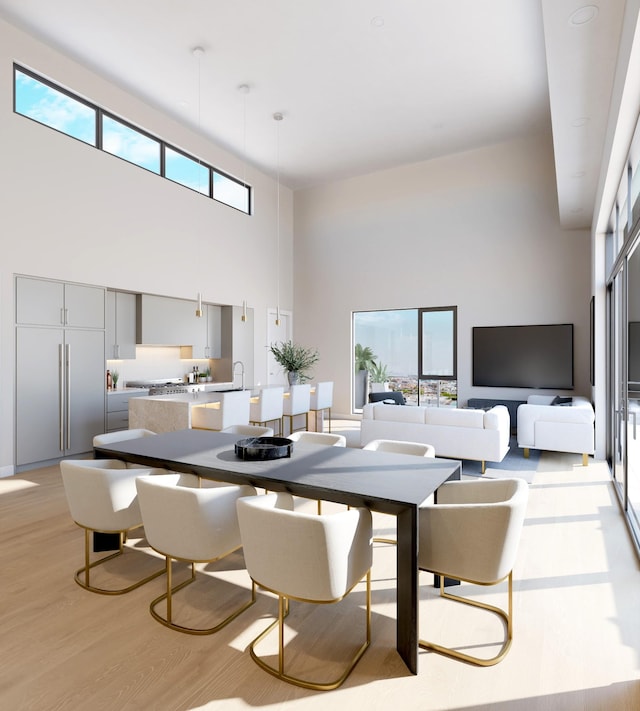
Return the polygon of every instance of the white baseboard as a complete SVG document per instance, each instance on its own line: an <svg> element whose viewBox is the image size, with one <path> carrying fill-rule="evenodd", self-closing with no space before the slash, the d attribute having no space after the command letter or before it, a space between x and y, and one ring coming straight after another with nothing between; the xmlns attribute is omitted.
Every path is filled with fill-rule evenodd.
<svg viewBox="0 0 640 711"><path fill-rule="evenodd" d="M13 476L15 472L15 469L13 465L9 465L9 466L0 467L0 478L3 478Z"/></svg>

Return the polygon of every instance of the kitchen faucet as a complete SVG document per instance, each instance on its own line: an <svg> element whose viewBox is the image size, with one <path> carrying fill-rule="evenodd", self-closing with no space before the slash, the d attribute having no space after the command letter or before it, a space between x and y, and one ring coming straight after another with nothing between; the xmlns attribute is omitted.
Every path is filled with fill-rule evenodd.
<svg viewBox="0 0 640 711"><path fill-rule="evenodd" d="M232 379L235 380L235 376L236 366L239 365L241 366L241 372L240 370L241 378L241 389L244 390L244 384L245 370L244 363L238 360L233 363L232 368Z"/></svg>

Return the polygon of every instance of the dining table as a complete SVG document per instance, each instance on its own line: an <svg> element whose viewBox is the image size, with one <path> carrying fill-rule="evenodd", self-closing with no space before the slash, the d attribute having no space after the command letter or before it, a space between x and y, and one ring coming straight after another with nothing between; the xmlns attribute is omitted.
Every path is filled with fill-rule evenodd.
<svg viewBox="0 0 640 711"><path fill-rule="evenodd" d="M419 506L446 481L460 478L461 462L453 460L297 442L289 448L289 456L274 459L248 460L236 454L235 443L244 438L240 435L206 430L184 429L142 438L125 440L95 447L93 452L97 458L112 458L141 465L194 474L203 478L237 484L247 484L274 492L282 491L310 499L330 501L394 515L397 523L396 636L397 650L410 672L418 674L418 546Z"/></svg>

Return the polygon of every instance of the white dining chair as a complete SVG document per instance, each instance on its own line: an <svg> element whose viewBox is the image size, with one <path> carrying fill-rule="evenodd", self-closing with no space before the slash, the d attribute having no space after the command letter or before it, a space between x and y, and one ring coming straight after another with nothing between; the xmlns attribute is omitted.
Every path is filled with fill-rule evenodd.
<svg viewBox="0 0 640 711"><path fill-rule="evenodd" d="M383 439L377 439L369 442L362 448L366 450L397 453L434 458L436 455L435 448L429 444L419 442Z"/></svg>
<svg viewBox="0 0 640 711"><path fill-rule="evenodd" d="M288 435L288 439L289 439L295 442L306 442L312 444L316 444L330 446L346 447L346 439L343 435L332 433L326 433L310 431L304 431L300 430Z"/></svg>
<svg viewBox="0 0 640 711"><path fill-rule="evenodd" d="M284 387L280 386L262 388L258 396L251 397L250 402L250 424L266 426L268 422L273 422L277 421L280 429L281 434L282 430L283 403L284 391Z"/></svg>
<svg viewBox="0 0 640 711"><path fill-rule="evenodd" d="M310 412L314 412L315 422L314 420L315 429L318 430L318 413L328 411L328 430L331 434L331 409L333 405L333 393L334 383L331 381L322 381L312 385L310 399ZM324 429L324 418L322 418L322 429Z"/></svg>
<svg viewBox="0 0 640 711"><path fill-rule="evenodd" d="M61 460L60 469L67 502L72 519L80 527L84 529L84 566L75 572L74 579L81 587L92 592L110 595L125 594L163 574L164 568L131 584L118 588L99 587L93 583L91 573L93 569L124 554L126 537L130 530L143 526L137 497L136 480L139 476L161 471L142 467L129 468L120 460L99 459L95 460ZM118 534L118 546L117 551L92 562L90 537L93 532Z"/></svg>
<svg viewBox="0 0 640 711"><path fill-rule="evenodd" d="M423 506L419 509L419 543L418 568L440 576L440 594L444 598L487 610L498 615L506 623L506 637L498 654L490 658L478 657L431 642L420 640L420 646L450 657L481 666L488 666L498 663L507 653L513 640L513 572L528 499L528 484L522 478L446 482L437 491L437 503ZM492 586L508 579L508 597L507 610L487 604L476 598L455 595L445 591L445 576L477 585Z"/></svg>
<svg viewBox="0 0 640 711"><path fill-rule="evenodd" d="M248 424L246 425L232 425L225 428L220 432L226 433L243 435L249 437L272 437L274 434L274 430L270 427Z"/></svg>
<svg viewBox="0 0 640 711"><path fill-rule="evenodd" d="M282 422L282 433L284 434L285 430L284 426L285 418L289 419L289 433L294 432L293 423L294 417L302 415L306 416L306 423L303 429L308 430L311 386L308 384L303 384L291 385L288 392L284 394Z"/></svg>
<svg viewBox="0 0 640 711"><path fill-rule="evenodd" d="M435 458L435 448L429 444L419 442L383 439L377 439L369 442L363 447L363 450L405 454L422 457ZM386 543L394 545L397 544L397 540L385 537L375 537L374 542ZM427 503L433 500L433 495L428 500L422 503Z"/></svg>
<svg viewBox="0 0 640 711"><path fill-rule="evenodd" d="M156 433L150 430L142 428L135 428L131 429L119 430L116 431L95 435L92 442L94 447L104 446L111 443L121 441L140 438L155 435Z"/></svg>
<svg viewBox="0 0 640 711"><path fill-rule="evenodd" d="M355 509L327 515L317 516L293 511L293 499L289 494L281 493L238 499L237 504L239 522L246 566L250 576L257 585L278 596L278 617L249 644L251 658L263 669L274 676L287 682L307 689L322 690L334 689L342 684L370 645L371 635L371 573L372 557L371 534L371 513L366 509ZM366 578L365 640L348 663L346 670L336 679L328 681L316 681L294 676L286 670L284 635L290 600L319 604L337 603L344 599L363 578ZM275 628L279 629L277 665L271 664L266 657L257 655L256 647ZM340 634L339 623L332 633Z"/></svg>
<svg viewBox="0 0 640 711"><path fill-rule="evenodd" d="M252 496L257 493L252 486L221 483L200 489L198 477L194 475L165 474L156 476L139 477L136 483L146 537L151 547L166 558L166 591L150 603L150 614L160 623L176 631L199 635L212 634L225 626L255 602L255 588L252 584L251 598L248 602L244 602L222 620L207 628L194 627L176 622L174 618L173 599L174 594L196 580L195 564L216 561L230 554L241 546L236 507L236 501L243 496ZM172 580L172 563L173 559L190 563L191 576L174 587ZM162 615L157 608L162 601L166 601L166 615Z"/></svg>
<svg viewBox="0 0 640 711"><path fill-rule="evenodd" d="M294 442L303 442L325 446L346 447L346 438L342 435L331 433L325 433L305 431L295 431L287 437ZM322 514L322 500L317 500L317 510L318 514Z"/></svg>

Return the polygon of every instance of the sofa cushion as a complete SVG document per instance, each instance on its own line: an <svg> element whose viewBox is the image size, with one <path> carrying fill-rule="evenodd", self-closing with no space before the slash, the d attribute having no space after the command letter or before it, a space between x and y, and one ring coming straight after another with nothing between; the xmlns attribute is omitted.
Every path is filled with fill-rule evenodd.
<svg viewBox="0 0 640 711"><path fill-rule="evenodd" d="M484 414L484 429L499 430L505 428L509 432L511 425L510 415L506 406L499 405L492 408Z"/></svg>
<svg viewBox="0 0 640 711"><path fill-rule="evenodd" d="M449 408L426 408L425 423L431 425L438 425L473 428L484 428L484 422L485 412L480 410Z"/></svg>
<svg viewBox="0 0 640 711"><path fill-rule="evenodd" d="M550 404L554 406L571 406L573 402L573 397L566 397L556 396Z"/></svg>
<svg viewBox="0 0 640 711"><path fill-rule="evenodd" d="M425 408L409 406L401 406L382 404L375 404L373 407L373 419L399 422L424 424L425 419Z"/></svg>

